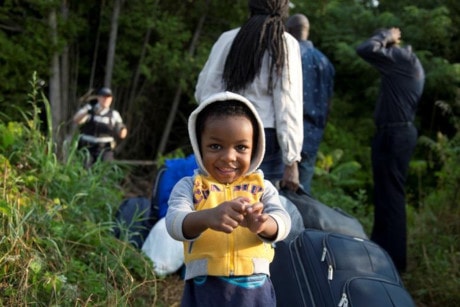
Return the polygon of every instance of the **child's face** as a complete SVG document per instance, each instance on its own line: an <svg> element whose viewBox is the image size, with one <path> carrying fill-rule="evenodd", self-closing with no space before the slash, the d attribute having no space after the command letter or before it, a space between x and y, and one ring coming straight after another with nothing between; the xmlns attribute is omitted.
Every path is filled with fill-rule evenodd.
<svg viewBox="0 0 460 307"><path fill-rule="evenodd" d="M231 183L247 172L250 166L251 158L253 147L253 127L250 120L243 116L227 116L225 117L211 117L206 120L203 131L201 135L201 153L204 166L210 175L220 183Z"/></svg>

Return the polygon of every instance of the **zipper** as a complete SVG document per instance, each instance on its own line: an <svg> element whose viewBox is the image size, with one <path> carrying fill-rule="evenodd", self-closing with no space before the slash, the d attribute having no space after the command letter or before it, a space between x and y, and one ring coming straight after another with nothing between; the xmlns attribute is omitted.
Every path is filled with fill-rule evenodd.
<svg viewBox="0 0 460 307"><path fill-rule="evenodd" d="M235 271L235 237L233 233L228 236L229 238L229 275L232 276L234 275ZM232 194L231 188L230 184L227 183L224 188L225 190L225 199L226 201L231 200Z"/></svg>
<svg viewBox="0 0 460 307"><path fill-rule="evenodd" d="M324 262L325 260L325 259L327 252L327 248L325 247L323 247L323 250L321 258L321 262Z"/></svg>
<svg viewBox="0 0 460 307"><path fill-rule="evenodd" d="M328 270L328 280L330 280L330 282L333 278L333 272L334 274L333 266L330 264L329 263Z"/></svg>
<svg viewBox="0 0 460 307"><path fill-rule="evenodd" d="M323 242L323 250L321 258L321 262L326 262L328 266L328 270L327 275L328 280L330 281L333 279L334 269L332 264L329 260L328 254L328 250L324 241Z"/></svg>
<svg viewBox="0 0 460 307"><path fill-rule="evenodd" d="M347 296L345 292L343 292L342 295L341 299L338 305L338 307L348 307L348 300Z"/></svg>
<svg viewBox="0 0 460 307"><path fill-rule="evenodd" d="M347 279L342 288L342 296L340 301L338 305L338 307L348 307L349 303L348 296L347 294L350 294L350 284L355 280L361 279L370 280L382 283L384 283L396 286L401 287L401 284L398 283L388 279L376 276L371 276L361 275L363 276L358 275Z"/></svg>

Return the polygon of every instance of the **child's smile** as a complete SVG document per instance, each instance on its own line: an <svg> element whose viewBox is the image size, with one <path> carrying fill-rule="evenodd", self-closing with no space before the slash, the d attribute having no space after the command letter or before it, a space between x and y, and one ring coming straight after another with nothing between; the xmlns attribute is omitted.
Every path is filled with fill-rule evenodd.
<svg viewBox="0 0 460 307"><path fill-rule="evenodd" d="M201 153L204 166L207 172L220 183L231 183L247 172L250 166L253 147L253 128L250 120L242 116L227 116L223 117L212 117L207 120L204 131L201 136Z"/></svg>

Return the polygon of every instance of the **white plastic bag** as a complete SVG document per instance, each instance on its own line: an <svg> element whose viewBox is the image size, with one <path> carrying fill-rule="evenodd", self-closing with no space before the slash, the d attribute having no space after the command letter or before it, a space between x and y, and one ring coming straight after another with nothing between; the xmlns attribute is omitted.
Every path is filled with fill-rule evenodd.
<svg viewBox="0 0 460 307"><path fill-rule="evenodd" d="M165 218L161 218L152 228L143 245L142 250L152 261L154 265L154 269L155 273L162 276L174 273L182 266L184 261L183 250L183 243L172 238L166 230Z"/></svg>

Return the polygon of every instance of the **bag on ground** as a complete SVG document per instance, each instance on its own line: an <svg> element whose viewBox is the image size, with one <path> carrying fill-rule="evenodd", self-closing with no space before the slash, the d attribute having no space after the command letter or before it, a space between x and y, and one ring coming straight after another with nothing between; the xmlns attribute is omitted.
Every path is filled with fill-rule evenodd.
<svg viewBox="0 0 460 307"><path fill-rule="evenodd" d="M307 229L292 241L283 241L276 243L274 259L270 266L271 276L277 299L277 307L285 307L298 306L309 307L338 306L341 307L415 307L412 297L405 288L394 264L386 251L376 244L369 240L336 233L332 233L314 229Z"/></svg>
<svg viewBox="0 0 460 307"><path fill-rule="evenodd" d="M322 203L300 189L296 192L282 188L279 192L280 194L290 200L297 208L302 218L305 228L310 228L339 233L366 239L368 238L360 221L339 208L332 208Z"/></svg>
<svg viewBox="0 0 460 307"><path fill-rule="evenodd" d="M165 218L161 218L153 227L147 237L142 247L142 251L152 260L155 273L161 276L172 274L179 270L182 266L184 261L183 248L183 243L172 238L167 231L166 227Z"/></svg>
<svg viewBox="0 0 460 307"><path fill-rule="evenodd" d="M117 238L131 243L137 248L141 248L151 229L158 219L157 214L152 209L150 199L143 197L132 197L124 200L119 207L115 215L115 221L114 234Z"/></svg>
<svg viewBox="0 0 460 307"><path fill-rule="evenodd" d="M165 164L158 169L154 183L151 198L141 197L133 197L123 200L116 212L115 217L115 226L113 230L116 238L130 242L137 248L141 249L150 231L157 221L166 215L168 205L167 204L171 191L174 186L182 177L192 175L197 165L193 154L185 158L177 158L165 160Z"/></svg>
<svg viewBox="0 0 460 307"><path fill-rule="evenodd" d="M282 195L280 195L281 204L288 213L291 219L291 229L289 235L283 240L288 241L290 241L299 235L305 229L302 217L299 211L295 205L289 199Z"/></svg>

